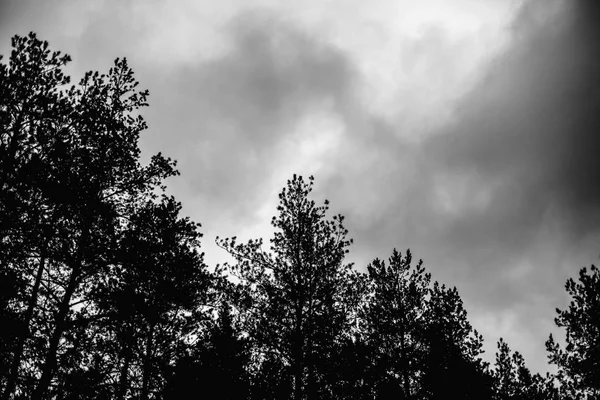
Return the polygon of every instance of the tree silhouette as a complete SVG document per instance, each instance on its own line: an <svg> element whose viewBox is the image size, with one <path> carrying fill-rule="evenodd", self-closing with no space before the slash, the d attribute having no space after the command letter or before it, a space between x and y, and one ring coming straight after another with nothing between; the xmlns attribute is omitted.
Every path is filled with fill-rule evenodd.
<svg viewBox="0 0 600 400"><path fill-rule="evenodd" d="M483 338L477 331L473 329L467 318L467 314L456 287L449 288L436 282L430 290L430 295L426 318L425 336L428 347L426 355L425 368L423 379L423 391L419 396L426 399L459 398L490 398L492 394L492 386L487 364L483 362L479 356L483 353Z"/></svg>
<svg viewBox="0 0 600 400"><path fill-rule="evenodd" d="M376 392L374 387L378 377L373 366L373 350L365 340L363 332L358 331L352 337L344 339L339 345L338 352L333 361L334 366L330 369L334 373L330 380L334 382L332 386L332 394L331 398L342 399L372 399Z"/></svg>
<svg viewBox="0 0 600 400"><path fill-rule="evenodd" d="M377 258L367 266L372 291L363 317L366 323L366 336L371 350L374 392L381 396L385 393L396 392L396 397L407 399L416 398L421 383L419 378L424 368L426 345L424 341L424 330L431 275L426 273L421 261L415 266L411 266L412 256L409 250L404 257L395 248L387 264Z"/></svg>
<svg viewBox="0 0 600 400"><path fill-rule="evenodd" d="M0 134L0 218L1 274L14 289L3 293L0 314L3 323L17 322L14 329L2 334L0 349L3 355L2 399L24 397L38 400L57 397L78 398L109 396L114 365L123 363L123 338L127 330L144 337L144 347L130 349L143 355L135 380L140 381L139 398L149 398L156 381L156 371L170 362L170 352L177 334L171 320L193 305L199 292L205 291L207 279L198 246L198 225L177 217L181 206L172 199L158 196L164 188L163 180L177 174L174 162L158 154L145 166L140 163L139 135L147 126L137 110L146 105L147 92L136 89L138 84L125 59L117 59L107 75L89 71L76 86L67 87L69 80L61 69L71 59L51 50L32 33L27 37L14 36L8 65L0 64ZM121 303L133 303L133 321L123 319L124 306L119 306L118 293L124 294ZM123 324L110 336L111 318L118 316Z"/></svg>
<svg viewBox="0 0 600 400"><path fill-rule="evenodd" d="M433 281L421 261L413 265L410 250L403 254L394 249L388 261L376 259L367 266L367 274L359 273L345 260L351 243L341 215L328 216L328 200L320 207L310 198L315 180L294 175L280 193L269 250L264 250L262 238L238 244L236 237L216 240L236 261L209 270L200 251L200 225L181 215L182 204L165 193L165 179L177 175L176 163L158 153L145 166L140 162L139 136L147 127L139 112L147 103L148 92L137 89L138 83L125 59L117 59L106 75L90 71L73 87L62 69L70 60L31 33L26 37L14 36L8 64L0 63L0 362L0 399L85 399L138 400L185 398L191 396L231 399L475 399L516 400L600 398L600 273L594 265L580 270L578 282L570 278L565 287L572 300L567 310L557 310L556 325L566 328L566 346L560 346L551 335L546 344L550 362L558 367L557 376L532 374L521 355L500 338L494 369L481 360L483 338L472 327L457 289Z"/></svg>
<svg viewBox="0 0 600 400"><path fill-rule="evenodd" d="M271 252L262 251L262 240L251 240L244 244L238 244L235 237L218 241L219 245L235 257L237 263L229 268L241 280L240 285L244 288L246 302L240 302L247 321L247 328L259 354L260 362L269 362L269 370L279 376L281 382L292 381L294 393L289 395L295 399L326 397L330 395L332 382L328 380L339 342L350 327L350 309L356 306L358 296L352 283L354 278L350 265L342 263L352 241L346 238L347 232L343 225L343 217L338 215L327 220L328 202L318 208L309 197L313 183L313 176L306 182L300 177L295 175L279 195L278 215L273 217L272 224L276 231L271 241ZM274 365L279 365L277 372L271 370Z"/></svg>
<svg viewBox="0 0 600 400"><path fill-rule="evenodd" d="M151 201L130 217L129 227L121 237L118 255L109 275L97 281L95 291L97 295L97 315L104 316L95 334L96 342L99 348L108 346L117 357L111 360L114 372L118 371L116 398L126 398L129 392L140 392L140 398L149 398L151 393L159 390L164 384L171 363L178 357L188 324L186 317L206 301L210 277L197 250L200 236L197 224L178 216L182 205L170 197L164 197L159 204Z"/></svg>
<svg viewBox="0 0 600 400"><path fill-rule="evenodd" d="M435 282L431 286L431 275L426 273L421 260L413 267L411 252L407 251L405 257L395 249L387 264L377 259L367 267L372 287L364 313L364 318L371 357L369 367L373 370L370 374L373 395L379 398L429 399L444 398L449 395L458 398L490 398L492 394L492 382L486 365L480 358L483 338L471 327L457 290Z"/></svg>
<svg viewBox="0 0 600 400"><path fill-rule="evenodd" d="M8 64L0 63L0 133L1 137L0 146L0 267L7 284L12 286L13 290L3 292L3 325L13 326L14 332L3 334L4 367L7 372L3 377L3 399L7 399L15 387L26 343L35 330L32 324L40 294L50 243L59 229L56 224L62 211L54 204L49 204L42 188L48 178L47 167L53 164L53 150L56 140L52 134L56 129L53 123L59 121L69 113L67 100L57 91L57 87L68 84L69 80L59 69L69 61L69 57L50 52L47 45L31 34L28 39L16 36L12 40L13 51Z"/></svg>
<svg viewBox="0 0 600 400"><path fill-rule="evenodd" d="M218 318L210 328L206 338L199 340L191 354L181 358L176 365L164 394L164 399L175 399L186 398L191 393L204 393L203 399L248 399L250 394L249 377L247 369L250 361L250 353L247 339L241 337L228 304L222 303L219 308Z"/></svg>
<svg viewBox="0 0 600 400"><path fill-rule="evenodd" d="M548 374L545 378L538 374L532 374L525 364L523 356L518 352L512 353L507 343L502 338L498 341L494 373L494 383L495 399L500 400L541 400L558 399L558 392L554 386L552 377Z"/></svg>
<svg viewBox="0 0 600 400"><path fill-rule="evenodd" d="M560 384L561 395L573 398L598 398L600 394L600 274L598 268L592 265L589 271L584 267L579 272L579 278L577 282L571 278L566 282L565 289L572 299L567 310L555 309L558 315L555 319L556 326L566 328L566 345L563 349L551 335L546 343L549 361L558 367L557 377Z"/></svg>

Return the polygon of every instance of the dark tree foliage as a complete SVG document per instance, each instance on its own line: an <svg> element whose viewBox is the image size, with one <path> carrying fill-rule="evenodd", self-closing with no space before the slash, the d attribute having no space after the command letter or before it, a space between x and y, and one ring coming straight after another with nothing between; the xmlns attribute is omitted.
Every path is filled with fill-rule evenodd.
<svg viewBox="0 0 600 400"><path fill-rule="evenodd" d="M28 39L16 37L12 40L13 49L9 65L0 62L0 265L3 285L13 290L3 290L2 301L2 325L13 327L2 334L3 372L2 376L3 398L7 398L15 386L21 360L26 349L25 341L30 338L37 299L42 288L42 281L46 260L45 254L54 234L58 229L56 225L61 211L46 202L42 187L45 183L42 168L44 158L48 166L55 166L54 155L48 144L54 140L45 131L53 129L52 119L61 118L68 112L67 101L57 92L56 87L68 83L68 79L62 75L59 68L70 59L57 53L52 53L33 36Z"/></svg>
<svg viewBox="0 0 600 400"><path fill-rule="evenodd" d="M0 323L2 327L0 331L0 361L0 387L4 387L10 372L10 365L9 361L14 353L20 336L24 328L22 319L20 313L13 307L14 300L23 289L20 284L19 279L15 271L3 266L0 272Z"/></svg>
<svg viewBox="0 0 600 400"><path fill-rule="evenodd" d="M372 349L367 343L359 332L351 337L346 339L339 344L338 352L335 356L331 370L333 373L331 380L335 382L332 386L332 394L331 398L342 399L372 399L374 392L373 387L377 377L374 370L372 362Z"/></svg>
<svg viewBox="0 0 600 400"><path fill-rule="evenodd" d="M200 252L200 225L181 215L182 204L165 193L165 180L177 174L175 162L157 153L145 166L140 162L139 136L147 127L140 113L149 93L140 89L125 59L117 59L108 73L89 72L73 86L62 70L70 60L31 33L26 37L14 36L9 62L0 64L0 358L0 400L32 399L97 400L208 398L231 399L491 399L495 400L600 399L600 274L595 266L581 270L578 283L571 278L565 287L573 299L568 310L558 311L557 326L566 328L566 347L560 347L551 336L547 343L550 362L558 366L558 376L531 374L521 355L500 339L493 370L481 358L483 339L470 324L458 290L433 281L421 261L413 265L411 253L394 250L388 262L376 259L367 266L367 274L357 272L345 259L351 243L341 215L328 216L328 201L318 207L310 197L315 179L294 175L280 193L269 250L264 250L262 238L239 244L235 238L216 240L236 261L209 271Z"/></svg>
<svg viewBox="0 0 600 400"><path fill-rule="evenodd" d="M411 266L412 256L408 250L405 257L395 249L387 264L377 259L368 266L371 289L364 315L366 337L371 351L370 376L372 395L378 398L435 399L450 396L454 398L491 398L491 379L486 366L479 357L482 352L482 338L470 325L457 290L448 288L436 282L431 285L431 275L426 273L421 261Z"/></svg>
<svg viewBox="0 0 600 400"><path fill-rule="evenodd" d="M339 215L327 219L328 202L323 206L317 206L308 196L312 190L313 178L306 182L301 176L294 176L279 195L278 215L271 220L275 231L269 252L262 250L262 240L253 240L239 245L235 238L218 240L218 244L235 257L237 263L231 267L232 273L239 278L244 295L238 304L245 316L247 330L255 346L258 372L275 376L280 388L289 387L288 381L292 383L293 392L286 395L295 399L331 397L334 383L330 380L335 359L341 343L351 332L353 310L357 307L360 296L354 283L359 280L349 264L344 264L344 258L352 241L346 238L347 232L343 225L343 217Z"/></svg>
<svg viewBox="0 0 600 400"><path fill-rule="evenodd" d="M415 266L411 265L412 256L409 250L404 257L395 248L387 264L377 258L367 267L371 288L369 300L364 310L365 336L371 351L371 382L373 393L379 395L395 393L396 398L415 399L420 390L421 383L420 377L425 368L425 358L428 350L425 335L427 304L429 297L431 275L426 273L421 260Z"/></svg>
<svg viewBox="0 0 600 400"><path fill-rule="evenodd" d="M435 399L450 398L477 399L491 397L491 378L488 371L488 365L481 360L483 338L472 327L467 318L467 313L456 288L449 288L436 282L430 292L429 303L425 320L425 339L428 349L425 360L425 369L423 379L423 391L419 398Z"/></svg>
<svg viewBox="0 0 600 400"><path fill-rule="evenodd" d="M525 364L523 356L518 352L512 353L507 343L501 338L498 343L498 349L493 373L494 381L495 400L545 400L558 399L558 391L554 386L552 377L548 374L545 378L538 374L532 374Z"/></svg>
<svg viewBox="0 0 600 400"><path fill-rule="evenodd" d="M114 357L105 360L105 366L112 364L112 373L117 383L116 398L127 398L128 393L139 393L141 398L148 398L162 386L166 379L171 363L181 354L182 336L188 327L186 313L200 307L205 300L210 277L204 269L201 255L195 250L199 244L200 235L197 231L197 224L178 216L182 206L171 197L163 197L161 202L148 201L137 213L131 215L128 229L123 232L115 264L111 266L110 273L97 281L94 292L97 298L95 315L103 317L102 322L94 332L94 342L96 350L105 350Z"/></svg>
<svg viewBox="0 0 600 400"><path fill-rule="evenodd" d="M222 303L219 309L218 319L212 324L206 337L198 341L190 353L180 358L175 366L163 395L165 400L174 399L190 398L190 393L196 393L198 398L209 399L248 399L250 395L250 383L247 368L249 364L250 350L247 339L243 338L234 321L230 308L226 303Z"/></svg>
<svg viewBox="0 0 600 400"><path fill-rule="evenodd" d="M238 245L235 238L218 241L238 262L230 269L238 279L236 303L252 346L253 359L250 367L253 394L265 398L323 399L332 398L381 398L436 399L450 395L456 398L492 398L493 382L486 363L481 360L482 337L470 325L457 290L437 283L431 284L431 275L425 272L421 261L413 267L410 251L404 256L395 250L387 263L377 259L368 266L368 276L357 273L341 262L351 241L346 240L341 216L326 220L327 205L318 208L308 197L312 189L313 178L307 183L300 177L294 176L280 195L279 215L272 220L276 230L270 252L263 251L261 239Z"/></svg>
<svg viewBox="0 0 600 400"><path fill-rule="evenodd" d="M558 368L557 378L559 382L561 393L565 398L588 399L600 398L600 273L597 267L592 265L590 270L584 267L579 272L579 281L569 278L565 286L567 292L572 299L567 310L555 309L558 315L555 319L556 326L566 329L565 347L560 347L551 334L546 344L550 363L555 364Z"/></svg>
<svg viewBox="0 0 600 400"><path fill-rule="evenodd" d="M174 162L158 154L145 166L140 163L139 135L147 126L137 110L146 105L147 91L140 91L125 59L118 59L106 75L88 71L78 85L68 87L69 79L61 71L70 58L49 50L49 46L32 33L25 37L15 36L12 40L13 49L8 64L0 63L0 274L7 288L0 297L1 325L12 326L0 335L0 352L2 356L2 398L125 398L127 392L141 399L153 397L161 384L160 371L170 363L182 330L178 324L184 310L194 307L199 293L206 290L208 276L197 249L199 236L198 225L179 217L180 205L171 198L160 198L157 193L164 189L163 180L177 173Z"/></svg>

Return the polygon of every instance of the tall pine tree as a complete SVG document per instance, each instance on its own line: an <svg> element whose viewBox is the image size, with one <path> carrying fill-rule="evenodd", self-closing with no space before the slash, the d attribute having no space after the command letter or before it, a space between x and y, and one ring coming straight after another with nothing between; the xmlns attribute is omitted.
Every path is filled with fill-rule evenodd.
<svg viewBox="0 0 600 400"><path fill-rule="evenodd" d="M125 59L117 59L107 74L88 72L78 84L68 87L69 79L61 71L70 58L49 50L49 46L33 33L26 37L15 36L12 41L13 49L8 64L0 64L0 274L12 288L0 295L0 322L16 328L0 334L0 351L3 357L2 398L96 398L115 395L120 370L134 371L135 382L125 386L137 389L139 398L150 398L161 384L158 371L170 362L178 337L184 332L180 321L184 310L192 308L205 289L208 278L198 247L198 225L178 216L181 207L175 200L157 195L164 189L164 179L177 174L175 163L159 154L153 156L147 166L140 163L139 135L147 127L138 110L146 105L147 91L137 89L138 83ZM124 351L126 337L133 345L138 338L142 343ZM123 324L116 328L115 318ZM124 367L130 358L130 369Z"/></svg>
<svg viewBox="0 0 600 400"><path fill-rule="evenodd" d="M344 258L352 241L348 239L342 216L327 217L328 202L319 207L309 198L313 185L313 176L307 182L301 177L295 175L279 195L278 215L272 218L272 225L275 230L269 252L262 249L262 240L253 240L239 245L234 238L217 241L238 261L231 268L232 273L238 277L247 301L240 303L250 337L254 344L260 371L264 371L267 365L278 366L278 371L271 371L283 382L290 382L293 389L287 396L297 400L309 398L326 398L331 396L334 362L340 344L350 331L352 310L356 309L359 296L353 283L356 277L349 264L344 264Z"/></svg>

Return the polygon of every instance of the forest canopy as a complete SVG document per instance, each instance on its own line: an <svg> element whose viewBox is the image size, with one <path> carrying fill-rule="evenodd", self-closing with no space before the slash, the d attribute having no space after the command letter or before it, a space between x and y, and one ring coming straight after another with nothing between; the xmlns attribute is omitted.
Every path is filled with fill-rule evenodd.
<svg viewBox="0 0 600 400"><path fill-rule="evenodd" d="M281 190L272 223L274 236L239 242L236 237L217 239L217 245L234 260L224 265L208 266L203 259L201 225L182 214L182 203L166 193L165 179L177 175L176 162L158 152L143 165L138 138L148 128L140 111L148 105L148 90L141 90L127 59L117 59L107 73L88 72L74 86L63 69L71 59L32 34L13 37L9 59L0 58L0 336L0 396L4 399L177 399L190 397L236 399L357 399L389 398L412 399L591 399L600 397L600 274L595 266L581 269L578 279L568 279L565 289L572 300L567 310L557 310L556 325L567 332L564 344L550 336L546 344L549 363L556 367L556 374L531 373L523 357L500 338L494 364L482 360L483 338L471 324L457 288L435 281L421 260L415 261L410 250L397 250L362 267L346 262L353 242L342 215L331 215L329 201L317 205L311 196L315 178L293 175Z"/></svg>

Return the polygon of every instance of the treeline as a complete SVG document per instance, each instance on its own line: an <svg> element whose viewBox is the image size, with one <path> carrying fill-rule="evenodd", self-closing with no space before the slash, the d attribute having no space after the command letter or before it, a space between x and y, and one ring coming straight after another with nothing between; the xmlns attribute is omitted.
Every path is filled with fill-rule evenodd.
<svg viewBox="0 0 600 400"><path fill-rule="evenodd" d="M281 192L273 224L275 233L267 246L261 239L238 243L235 237L216 241L236 262L209 268L202 259L200 225L181 215L181 203L165 193L164 180L178 174L175 162L159 153L146 165L140 164L139 134L147 127L138 110L146 105L148 92L140 89L125 59L117 60L107 74L89 72L74 86L62 69L71 60L31 33L26 37L14 36L9 63L0 65L0 399L183 399L192 398L251 399L594 399L600 396L600 275L595 267L582 269L578 281L568 280L566 289L574 300L566 311L557 310L556 325L566 328L566 347L561 347L550 337L547 343L549 362L559 367L556 375L531 374L521 355L501 339L493 366L481 360L483 339L471 325L457 290L434 281L421 262L413 262L411 254L393 250L387 261L376 259L362 273L344 260L352 243L341 215L328 216L328 203L317 205L310 197L314 178L293 177Z"/></svg>

